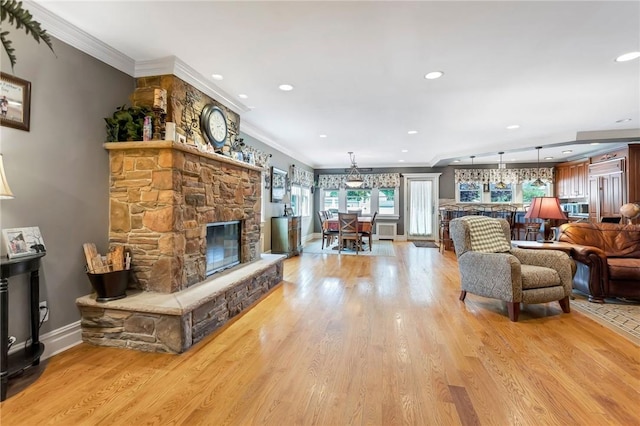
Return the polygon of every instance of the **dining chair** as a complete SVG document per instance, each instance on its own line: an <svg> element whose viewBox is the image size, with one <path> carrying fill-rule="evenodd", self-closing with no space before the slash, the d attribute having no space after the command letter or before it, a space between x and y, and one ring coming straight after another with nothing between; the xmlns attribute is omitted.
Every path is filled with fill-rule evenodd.
<svg viewBox="0 0 640 426"><path fill-rule="evenodd" d="M326 221L327 219L324 211L318 211L318 216L320 221L322 233L322 238L321 249L324 249L325 244L325 240L328 248L333 244L333 240L334 236L337 236L337 232L329 230L326 225Z"/></svg>
<svg viewBox="0 0 640 426"><path fill-rule="evenodd" d="M372 217L371 222L371 226L368 231L365 231L361 232L362 236L364 237L368 237L369 252L370 251L372 250L372 237L374 230L376 217L378 213L377 210Z"/></svg>
<svg viewBox="0 0 640 426"><path fill-rule="evenodd" d="M358 215L354 213L338 213L339 233L338 232L339 244L338 250L339 254L344 248L344 244L345 240L350 240L354 242L356 256L361 247L362 239L362 235L358 229Z"/></svg>

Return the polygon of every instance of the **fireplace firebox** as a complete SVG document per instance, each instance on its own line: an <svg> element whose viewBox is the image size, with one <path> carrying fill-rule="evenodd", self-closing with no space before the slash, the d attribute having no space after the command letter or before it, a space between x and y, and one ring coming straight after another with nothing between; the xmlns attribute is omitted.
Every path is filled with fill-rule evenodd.
<svg viewBox="0 0 640 426"><path fill-rule="evenodd" d="M239 264L241 257L240 249L241 245L241 221L237 221L218 222L207 224L206 247L206 275L209 276L215 273Z"/></svg>

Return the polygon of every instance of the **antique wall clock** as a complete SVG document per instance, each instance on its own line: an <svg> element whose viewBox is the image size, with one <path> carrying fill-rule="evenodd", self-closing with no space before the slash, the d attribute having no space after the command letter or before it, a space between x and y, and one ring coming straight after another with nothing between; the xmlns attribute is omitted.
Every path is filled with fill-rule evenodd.
<svg viewBox="0 0 640 426"><path fill-rule="evenodd" d="M203 109L200 118L200 125L203 132L209 143L210 143L216 148L221 148L224 146L227 136L228 130L226 116L223 110L212 104L207 104Z"/></svg>

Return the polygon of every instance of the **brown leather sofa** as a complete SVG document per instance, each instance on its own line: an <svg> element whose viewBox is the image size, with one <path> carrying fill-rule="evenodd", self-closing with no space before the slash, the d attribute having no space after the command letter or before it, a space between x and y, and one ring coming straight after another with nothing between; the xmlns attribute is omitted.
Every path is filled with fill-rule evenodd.
<svg viewBox="0 0 640 426"><path fill-rule="evenodd" d="M620 297L640 299L640 225L627 225L604 223L577 222L560 225L559 241L574 244L571 255L576 262L577 269L573 283L574 288L588 294L590 302L604 303L604 299L608 297Z"/></svg>

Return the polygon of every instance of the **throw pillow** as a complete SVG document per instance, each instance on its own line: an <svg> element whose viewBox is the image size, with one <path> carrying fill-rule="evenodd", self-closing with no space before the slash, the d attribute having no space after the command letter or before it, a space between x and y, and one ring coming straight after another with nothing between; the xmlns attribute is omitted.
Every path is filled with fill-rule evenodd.
<svg viewBox="0 0 640 426"><path fill-rule="evenodd" d="M499 221L495 219L483 216L465 216L461 218L469 225L471 249L473 251L488 253L494 253L509 252L511 248L509 243L506 238L501 225Z"/></svg>

